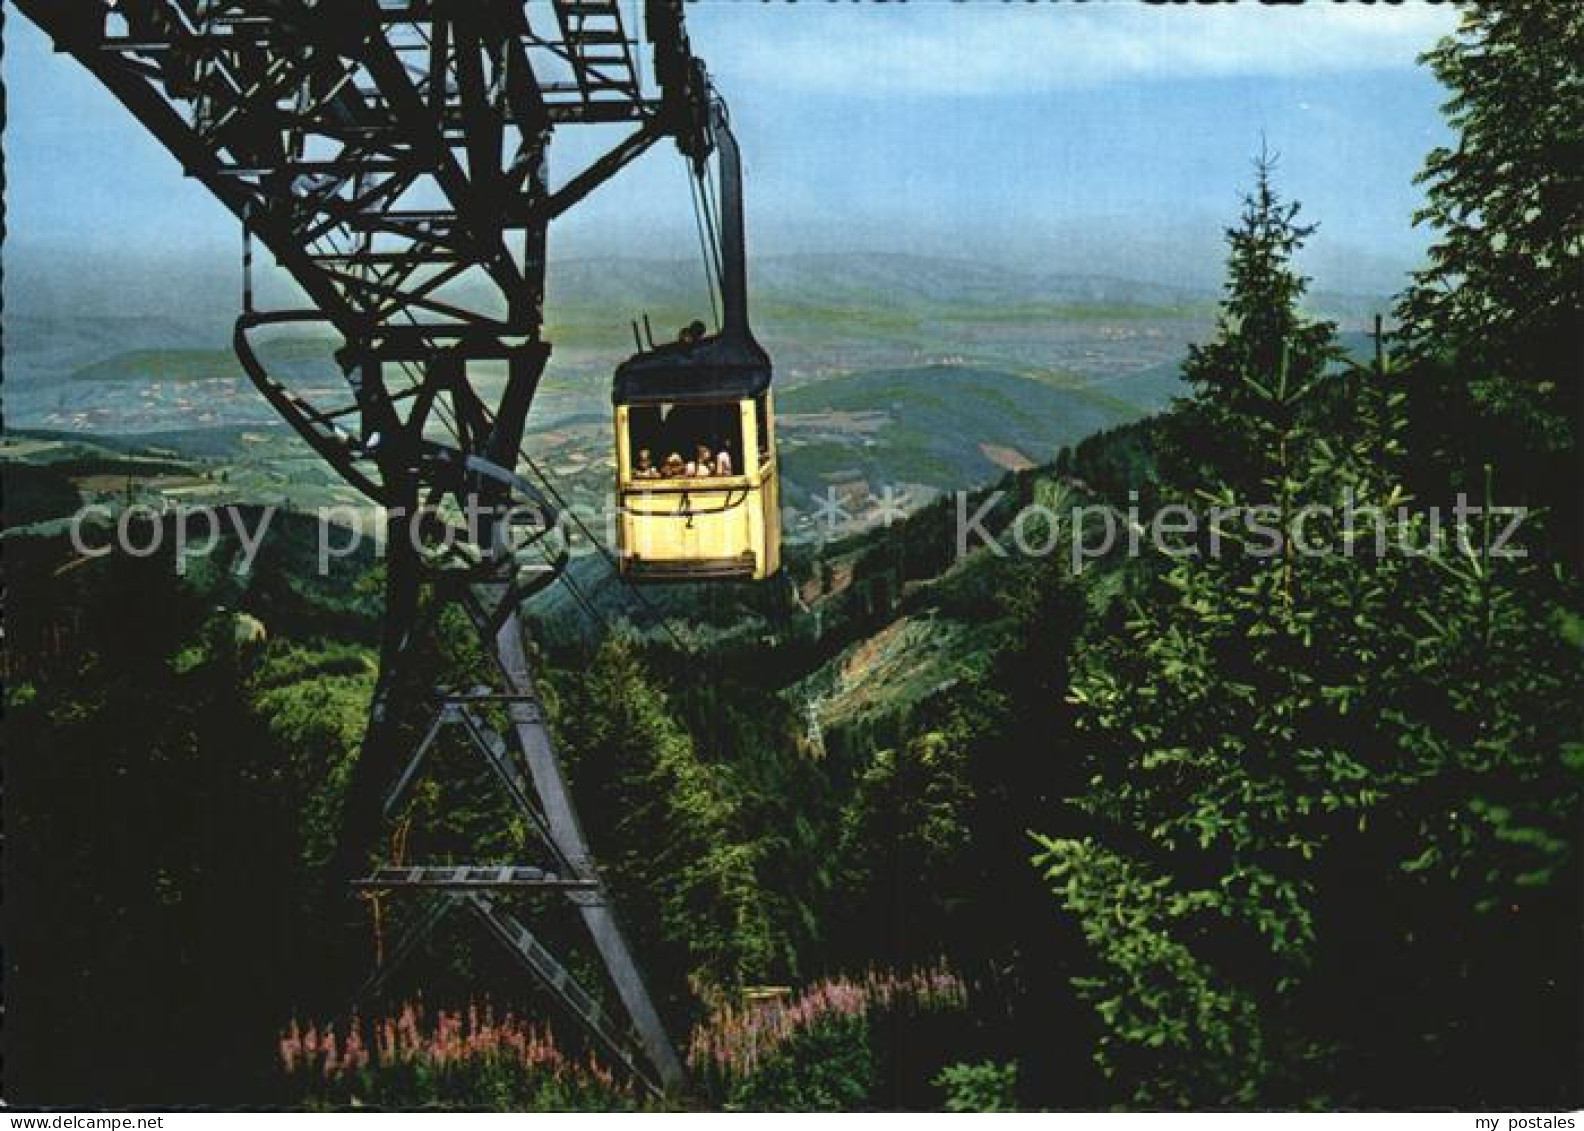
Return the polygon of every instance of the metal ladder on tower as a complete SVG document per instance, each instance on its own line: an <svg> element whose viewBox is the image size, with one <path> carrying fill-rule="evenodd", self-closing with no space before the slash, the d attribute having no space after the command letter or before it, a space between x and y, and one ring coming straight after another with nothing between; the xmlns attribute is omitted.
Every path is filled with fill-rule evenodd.
<svg viewBox="0 0 1584 1131"><path fill-rule="evenodd" d="M618 0L554 0L555 10L576 84L585 99L594 101L613 95L626 99L640 97L640 85L632 51L632 42L624 27Z"/></svg>

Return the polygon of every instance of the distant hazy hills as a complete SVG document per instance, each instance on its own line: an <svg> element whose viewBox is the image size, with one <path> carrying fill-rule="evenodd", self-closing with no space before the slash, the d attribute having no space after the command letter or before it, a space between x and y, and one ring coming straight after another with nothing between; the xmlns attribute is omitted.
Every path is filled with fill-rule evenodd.
<svg viewBox="0 0 1584 1131"><path fill-rule="evenodd" d="M1214 301L1214 293L1098 276L1044 275L989 263L901 254L809 254L758 258L750 264L751 291L755 301L767 303L856 304L887 309L910 308L1025 306L1033 304L1130 304L1144 306L1190 306ZM557 308L632 310L676 303L675 295L704 297L702 269L698 263L666 260L586 259L552 264L550 278L552 317Z"/></svg>
<svg viewBox="0 0 1584 1131"><path fill-rule="evenodd" d="M911 484L946 490L988 482L1009 468L1038 463L1094 431L1154 411L1180 390L1177 371L1188 344L1213 332L1215 291L912 254L801 254L757 259L750 266L753 325L775 359L790 501L799 504L837 484L853 491ZM163 433L176 442L184 428L206 444L271 417L232 359L228 336L239 302L236 261L180 254L99 260L71 251L53 254L25 245L5 248L4 317L8 425L96 433ZM711 310L699 262L614 258L556 261L549 272L548 333L556 348L534 427L577 419L606 420L610 366L632 350L630 320L648 311L658 339ZM271 367L294 379L340 384L322 342L282 336L262 350ZM1312 308L1355 329L1389 304L1384 298L1320 295ZM279 275L261 282L261 306L296 306L302 301ZM601 459L609 439L602 426L575 441Z"/></svg>
<svg viewBox="0 0 1584 1131"><path fill-rule="evenodd" d="M94 334L82 320L138 320L144 332L130 334L134 348L223 346L240 302L239 260L214 253L198 257L175 250L163 255L88 256L71 250L12 241L4 249L6 326L32 348L36 334ZM1062 308L1087 306L1206 310L1219 298L1215 291L1098 275L1041 272L968 259L868 253L771 256L751 261L750 278L753 301L771 316L778 305L922 311ZM606 259L557 260L550 265L548 290L550 321L605 322L622 326L643 311L695 310L708 307L699 260ZM1312 303L1319 312L1354 320L1386 305L1381 296L1318 294ZM280 272L260 266L261 304L295 305L300 297Z"/></svg>

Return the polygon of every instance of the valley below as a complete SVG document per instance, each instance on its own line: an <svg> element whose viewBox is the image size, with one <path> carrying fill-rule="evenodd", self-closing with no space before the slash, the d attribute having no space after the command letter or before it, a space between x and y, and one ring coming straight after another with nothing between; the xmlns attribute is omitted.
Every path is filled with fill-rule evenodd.
<svg viewBox="0 0 1584 1131"><path fill-rule="evenodd" d="M775 360L787 533L792 540L838 537L893 520L943 494L1047 462L1087 434L1159 411L1179 392L1178 368L1189 344L1212 330L1215 295L1104 277L1043 276L971 262L898 255L772 257L754 265L756 332ZM68 311L70 285L52 277L71 266L27 259L18 281L7 287L5 460L42 464L131 455L191 464L191 474L169 481L147 477L135 486L146 493L185 503L240 503L310 509L362 505L280 422L244 376L229 347L229 324L217 281L201 273L128 301L163 311L143 317L88 300ZM607 509L612 471L608 374L631 350L630 320L647 315L657 338L709 309L698 273L682 263L643 260L578 260L552 265L547 330L555 351L529 421L529 448L559 490L586 514ZM346 384L332 357L338 342L299 331L263 340L261 356L272 371L313 401L341 404ZM1361 326L1385 301L1350 296L1321 296L1322 313ZM71 476L85 498L105 493L104 470L92 460L73 466ZM475 377L487 398L504 376L486 368Z"/></svg>

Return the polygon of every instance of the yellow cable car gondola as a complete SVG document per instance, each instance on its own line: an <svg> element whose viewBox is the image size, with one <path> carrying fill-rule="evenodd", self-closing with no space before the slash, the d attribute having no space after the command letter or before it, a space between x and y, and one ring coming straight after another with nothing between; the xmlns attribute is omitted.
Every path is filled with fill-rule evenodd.
<svg viewBox="0 0 1584 1131"><path fill-rule="evenodd" d="M780 568L781 522L770 359L748 329L740 157L722 107L716 104L711 125L720 165L722 323L719 334L706 335L700 322L686 328L676 341L642 350L617 368L613 385L616 445L617 545L621 573L634 580L667 581L768 578Z"/></svg>

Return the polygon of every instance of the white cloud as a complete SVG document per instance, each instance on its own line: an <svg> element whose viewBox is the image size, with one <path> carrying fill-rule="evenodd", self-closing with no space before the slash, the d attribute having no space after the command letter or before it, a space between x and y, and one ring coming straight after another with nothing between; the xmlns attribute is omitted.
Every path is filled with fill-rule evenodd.
<svg viewBox="0 0 1584 1131"><path fill-rule="evenodd" d="M1412 2L1393 6L1314 0L1300 6L1270 5L1249 0L1234 4L1157 6L1121 0L1099 3L917 0L907 4L833 3L722 3L705 1L688 8L695 45L716 73L763 88L867 95L937 93L966 95L1028 93L1129 82L1200 77L1291 76L1413 67L1417 55L1457 25L1453 5Z"/></svg>

